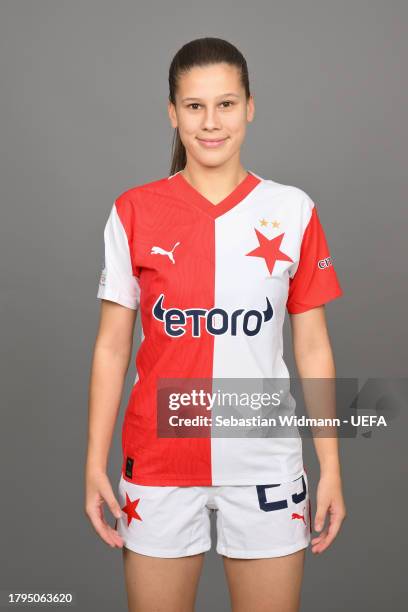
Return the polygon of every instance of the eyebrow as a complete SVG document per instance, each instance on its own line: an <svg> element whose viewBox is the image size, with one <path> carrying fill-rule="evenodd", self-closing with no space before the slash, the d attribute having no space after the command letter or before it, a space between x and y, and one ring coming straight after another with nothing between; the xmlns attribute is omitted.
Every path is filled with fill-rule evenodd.
<svg viewBox="0 0 408 612"><path fill-rule="evenodd" d="M238 94L231 92L229 93L224 93L217 97L220 97L233 96L238 98L239 96ZM200 100L200 98L187 97L182 99L182 102L185 102L189 100Z"/></svg>

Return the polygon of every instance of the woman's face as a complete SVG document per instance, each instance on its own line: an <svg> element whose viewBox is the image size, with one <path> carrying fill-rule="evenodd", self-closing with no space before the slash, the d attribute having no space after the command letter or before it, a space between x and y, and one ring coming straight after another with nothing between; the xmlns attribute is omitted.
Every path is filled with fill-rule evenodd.
<svg viewBox="0 0 408 612"><path fill-rule="evenodd" d="M245 136L247 123L252 121L254 114L254 104L252 95L247 103L244 89L241 83L238 69L225 63L221 63L213 65L193 68L180 77L176 99L176 107L169 102L168 107L169 115L173 129L178 127L181 140L186 149L187 159L192 158L199 164L212 167L221 165L228 161L234 156L239 157L240 148Z"/></svg>

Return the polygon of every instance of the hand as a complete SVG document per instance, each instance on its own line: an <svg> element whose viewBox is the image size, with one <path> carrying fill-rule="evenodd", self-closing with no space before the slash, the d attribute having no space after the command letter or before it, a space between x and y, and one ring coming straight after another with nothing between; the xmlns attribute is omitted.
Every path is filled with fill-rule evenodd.
<svg viewBox="0 0 408 612"><path fill-rule="evenodd" d="M322 533L311 540L313 554L319 554L329 547L339 532L342 523L346 516L346 510L342 492L342 487L340 474L329 474L321 476L317 489L317 508L314 523L314 530ZM327 512L329 515L329 524L328 529L323 530Z"/></svg>
<svg viewBox="0 0 408 612"><path fill-rule="evenodd" d="M85 512L95 530L102 539L113 548L117 547L122 548L124 544L123 540L116 530L109 525L104 518L103 507L103 503L106 502L113 515L118 519L121 517L121 509L114 495L110 481L106 473L102 471L94 471L86 470L86 495Z"/></svg>

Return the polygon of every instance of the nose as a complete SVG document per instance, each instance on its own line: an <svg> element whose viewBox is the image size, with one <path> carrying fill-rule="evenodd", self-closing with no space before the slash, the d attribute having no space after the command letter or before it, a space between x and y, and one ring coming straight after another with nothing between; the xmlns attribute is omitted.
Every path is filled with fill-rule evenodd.
<svg viewBox="0 0 408 612"><path fill-rule="evenodd" d="M203 124L203 128L208 130L219 129L221 126L219 117L217 113L217 109L215 108L207 107L207 108L204 114Z"/></svg>

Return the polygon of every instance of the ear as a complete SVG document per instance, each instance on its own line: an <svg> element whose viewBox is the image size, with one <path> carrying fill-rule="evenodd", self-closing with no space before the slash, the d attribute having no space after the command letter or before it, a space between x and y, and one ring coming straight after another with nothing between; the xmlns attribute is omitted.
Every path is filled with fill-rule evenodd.
<svg viewBox="0 0 408 612"><path fill-rule="evenodd" d="M255 114L255 107L254 98L252 94L251 94L248 100L247 105L247 120L248 122L252 122L254 118Z"/></svg>
<svg viewBox="0 0 408 612"><path fill-rule="evenodd" d="M177 128L178 126L177 117L175 108L174 104L170 101L168 101L168 113L171 124L173 128Z"/></svg>

